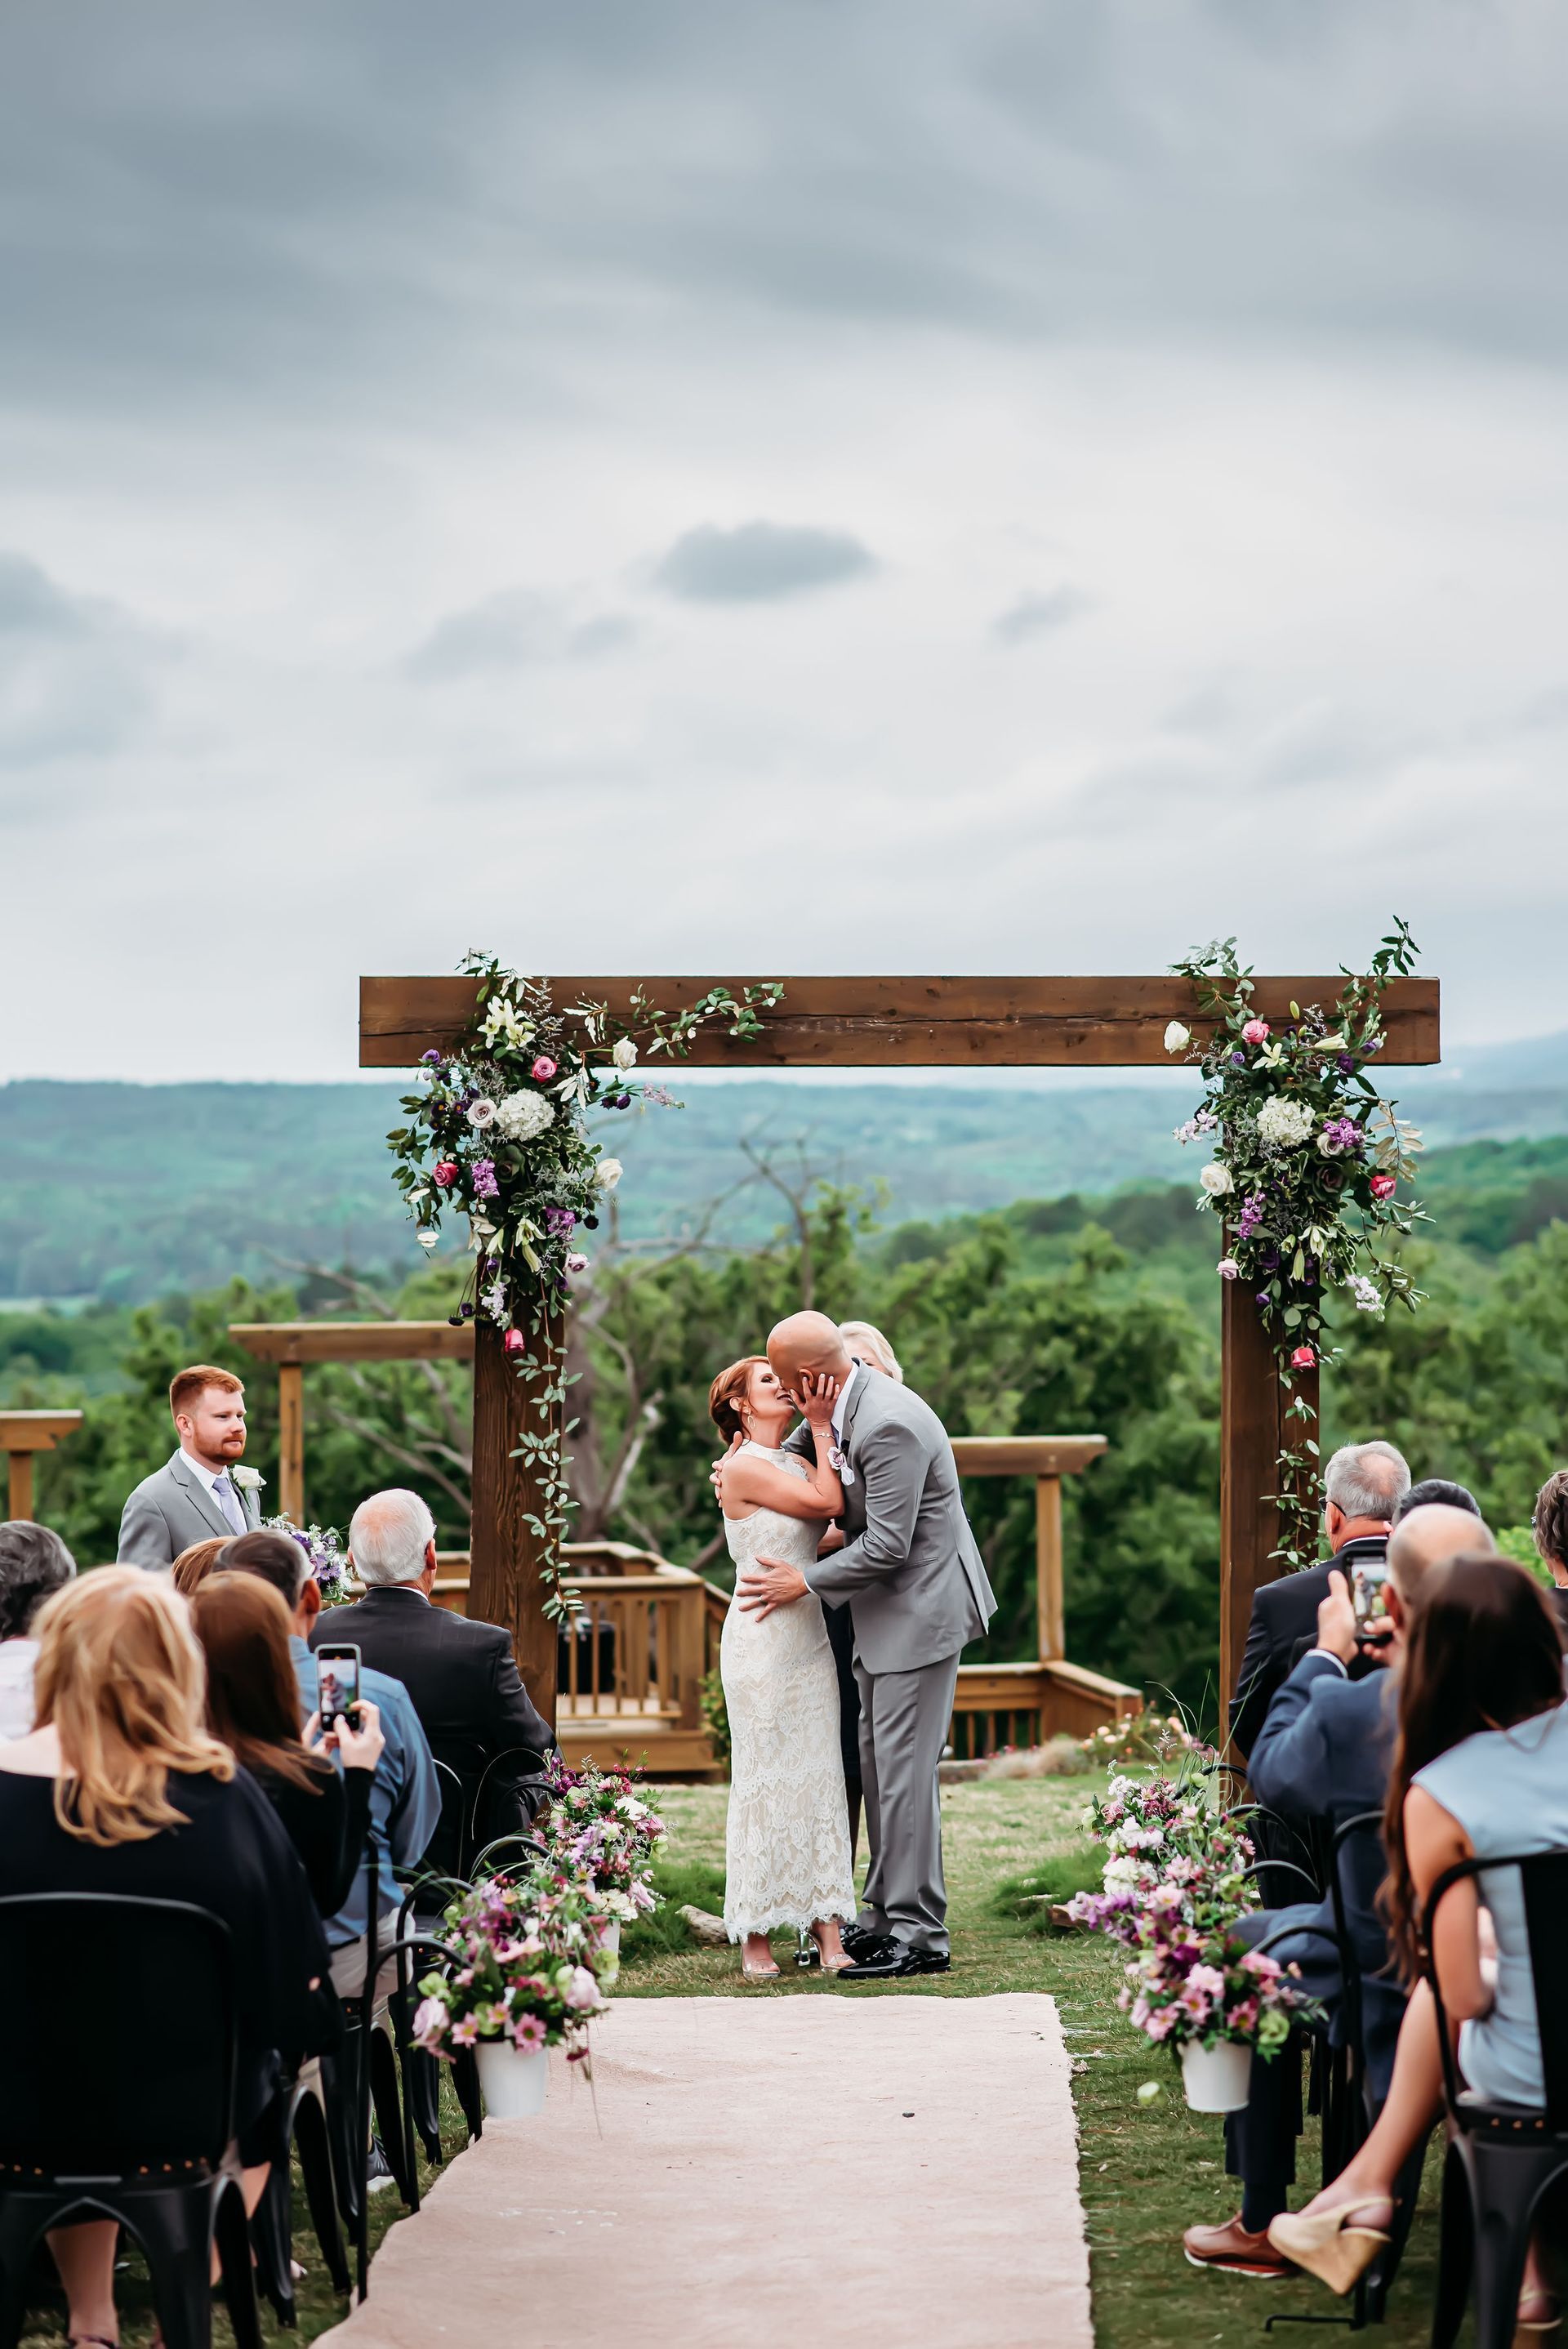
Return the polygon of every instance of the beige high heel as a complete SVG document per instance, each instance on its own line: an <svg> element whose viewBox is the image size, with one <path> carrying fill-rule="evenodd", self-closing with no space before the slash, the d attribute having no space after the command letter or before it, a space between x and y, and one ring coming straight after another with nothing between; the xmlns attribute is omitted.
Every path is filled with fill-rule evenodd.
<svg viewBox="0 0 1568 2349"><path fill-rule="evenodd" d="M1318 2278L1338 2295L1348 2293L1390 2238L1392 2206L1387 2197L1371 2197L1319 2212L1280 2213L1267 2229L1269 2242L1296 2265ZM1383 2228L1356 2222L1371 2211L1388 2213Z"/></svg>

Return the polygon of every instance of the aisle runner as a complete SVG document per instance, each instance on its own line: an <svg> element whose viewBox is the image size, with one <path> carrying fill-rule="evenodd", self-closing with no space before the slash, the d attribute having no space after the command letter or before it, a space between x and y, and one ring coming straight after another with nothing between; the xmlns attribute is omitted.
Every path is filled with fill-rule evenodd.
<svg viewBox="0 0 1568 2349"><path fill-rule="evenodd" d="M1051 1998L1020 1993L975 2000L821 1991L787 1998L624 2000L594 2033L599 2136L585 2084L554 2068L542 2119L487 2125L483 2139L448 2168L418 2218L396 2225L373 2263L368 2302L323 2339L345 2349L431 2349L431 2344L538 2344L540 2349L735 2349L742 2342L810 2342L815 2349L939 2340L945 2349L1093 2349L1068 2060Z"/></svg>

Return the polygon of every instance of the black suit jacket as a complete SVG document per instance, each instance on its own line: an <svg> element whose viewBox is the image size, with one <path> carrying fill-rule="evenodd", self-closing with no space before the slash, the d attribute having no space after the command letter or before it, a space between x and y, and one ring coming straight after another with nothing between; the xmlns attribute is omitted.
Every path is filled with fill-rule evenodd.
<svg viewBox="0 0 1568 2349"><path fill-rule="evenodd" d="M1248 1634L1231 1708L1230 1742L1236 1757L1243 1764L1250 1756L1275 1692L1282 1687L1301 1655L1315 1644L1318 1606L1329 1594L1329 1568L1334 1566L1347 1574L1357 1560L1386 1557L1387 1537L1367 1535L1346 1544L1334 1559L1261 1586L1254 1594ZM1359 1659L1352 1677L1360 1677Z"/></svg>
<svg viewBox="0 0 1568 2349"><path fill-rule="evenodd" d="M437 1608L412 1588L377 1586L356 1604L332 1609L318 1618L310 1645L356 1643L366 1664L400 1681L407 1689L436 1759L455 1770L463 1785L465 1816L470 1811L485 1766L499 1754L514 1754L486 1786L483 1814L476 1823L476 1846L530 1822L545 1797L542 1766L555 1739L526 1693L506 1629ZM457 1826L446 1809L426 1856L431 1867L447 1873L459 1873Z"/></svg>

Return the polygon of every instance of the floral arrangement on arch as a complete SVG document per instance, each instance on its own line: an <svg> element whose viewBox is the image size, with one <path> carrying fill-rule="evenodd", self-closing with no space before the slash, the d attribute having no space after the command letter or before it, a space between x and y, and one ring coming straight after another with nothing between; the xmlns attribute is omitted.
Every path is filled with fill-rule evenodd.
<svg viewBox="0 0 1568 2349"><path fill-rule="evenodd" d="M664 1822L638 1793L639 1774L597 1770L590 1761L580 1772L569 1771L558 1754L552 1756L547 1776L552 1799L548 1813L540 1824L552 1866L561 1873L585 1883L601 1914L627 1925L661 1906L661 1898L651 1882L651 1864L665 1832Z"/></svg>
<svg viewBox="0 0 1568 2349"><path fill-rule="evenodd" d="M588 2055L588 2026L608 2006L599 1975L609 1968L601 1952L604 1911L584 1883L547 1873L542 1865L524 1877L500 1875L483 1881L447 1909L437 1935L447 1951L447 1963L420 1980L420 2002L413 2017L413 2037L428 2052L444 2058L479 2040L505 2040L523 2054L564 2044L570 2063L584 2062Z"/></svg>
<svg viewBox="0 0 1568 2349"><path fill-rule="evenodd" d="M357 1595L340 1536L335 1527L300 1526L283 1513L263 1520L263 1529L282 1533L300 1544L309 1562L310 1573L317 1585L324 1609L349 1602Z"/></svg>
<svg viewBox="0 0 1568 2349"><path fill-rule="evenodd" d="M1201 1789L1159 1775L1145 1781L1119 1776L1089 1807L1085 1826L1108 1852L1100 1894L1079 1893L1067 1905L1074 1920L1106 1934L1130 1952L1118 2005L1152 2042L1175 2047L1195 2041L1209 2047L1226 2040L1253 2044L1267 2058L1282 2046L1293 2024L1316 2013L1294 1986L1292 1973L1265 1953L1245 1949L1232 1930L1237 1918L1256 1905L1249 1867L1253 1847L1231 1817L1209 1806Z"/></svg>
<svg viewBox="0 0 1568 2349"><path fill-rule="evenodd" d="M559 1549L570 1507L561 1453L560 1423L566 1393L561 1315L571 1278L589 1267L583 1245L624 1173L620 1160L603 1153L589 1126L595 1113L645 1105L678 1107L665 1090L635 1074L641 1054L684 1057L699 1029L717 1019L737 1040L760 1032L760 1013L783 997L776 981L712 990L679 1014L666 1014L637 988L623 1019L600 1002L556 1006L548 981L506 970L495 957L473 953L459 967L476 981L475 1013L468 1030L449 1049L422 1055L422 1090L402 1099L410 1122L387 1137L397 1160L395 1174L424 1248L436 1247L444 1219L458 1223L472 1261L454 1323L480 1318L500 1329L512 1369L529 1386L529 1423L518 1449L538 1493L540 1507L530 1524L542 1548L546 1616L560 1620Z"/></svg>
<svg viewBox="0 0 1568 2349"><path fill-rule="evenodd" d="M1367 1071L1386 1044L1380 1002L1389 981L1412 970L1417 952L1407 924L1398 920L1363 975L1351 974L1333 1007L1290 1004L1288 1019L1274 1023L1253 1013L1252 972L1237 964L1234 938L1197 950L1174 968L1194 987L1200 1011L1213 1031L1205 1044L1177 1020L1165 1032L1166 1050L1199 1065L1205 1087L1202 1106L1174 1134L1183 1143L1202 1143L1211 1154L1200 1174L1200 1208L1223 1217L1226 1233L1216 1272L1250 1291L1274 1350L1281 1382L1293 1390L1302 1374L1336 1359L1324 1320L1330 1295L1338 1290L1358 1310L1380 1317L1394 1299L1413 1309L1421 1294L1389 1246L1427 1218L1408 1192L1421 1137L1381 1095ZM1280 1454L1281 1560L1289 1568L1315 1556L1318 1448L1308 1433L1316 1415L1303 1395L1295 1392L1288 1410L1301 1438Z"/></svg>

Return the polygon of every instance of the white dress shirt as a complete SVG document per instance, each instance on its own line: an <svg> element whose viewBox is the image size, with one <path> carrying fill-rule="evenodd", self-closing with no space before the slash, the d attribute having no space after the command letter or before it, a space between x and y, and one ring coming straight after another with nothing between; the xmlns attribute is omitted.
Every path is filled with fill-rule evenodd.
<svg viewBox="0 0 1568 2349"><path fill-rule="evenodd" d="M863 1374L863 1366L857 1361L852 1361L849 1373L842 1382L831 1413L831 1427L835 1444L841 1443L843 1417L848 1399L857 1377Z"/></svg>
<svg viewBox="0 0 1568 2349"><path fill-rule="evenodd" d="M237 1534L243 1529L247 1522L242 1500L232 1480L227 1464L216 1471L191 1454L181 1445L181 1456L188 1467L207 1489L220 1516L228 1523L227 1514L213 1490L220 1477L228 1478L230 1490L237 1506L242 1522L241 1526L231 1528Z"/></svg>

